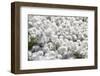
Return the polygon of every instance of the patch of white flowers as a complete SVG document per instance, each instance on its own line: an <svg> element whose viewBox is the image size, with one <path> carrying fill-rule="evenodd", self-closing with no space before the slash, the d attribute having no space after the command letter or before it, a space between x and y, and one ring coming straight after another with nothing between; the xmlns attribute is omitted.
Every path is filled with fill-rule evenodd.
<svg viewBox="0 0 100 76"><path fill-rule="evenodd" d="M88 17L72 16L46 16L38 15L36 16L31 14L29 15L28 16L28 42L31 42L27 44L31 46L27 48L29 48L28 51L28 59L29 61L36 60L46 60L63 59L76 59L87 58L88 56L87 57L88 47ZM35 44L33 43L35 42L31 43L32 41L32 37L34 42L34 39L35 41L36 39Z"/></svg>

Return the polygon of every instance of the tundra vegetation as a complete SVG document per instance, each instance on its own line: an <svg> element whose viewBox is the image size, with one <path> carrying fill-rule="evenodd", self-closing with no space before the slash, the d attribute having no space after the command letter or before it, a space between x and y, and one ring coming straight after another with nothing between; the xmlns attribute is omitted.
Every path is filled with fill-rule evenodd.
<svg viewBox="0 0 100 76"><path fill-rule="evenodd" d="M64 59L84 59L88 57L88 17L74 16L57 16L41 15L35 15L29 14L28 17L28 59L29 61L38 60L47 60Z"/></svg>

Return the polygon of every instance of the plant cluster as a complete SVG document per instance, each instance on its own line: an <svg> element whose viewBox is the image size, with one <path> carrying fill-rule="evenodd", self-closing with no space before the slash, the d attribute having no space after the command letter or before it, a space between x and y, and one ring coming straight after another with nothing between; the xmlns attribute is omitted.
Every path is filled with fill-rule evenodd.
<svg viewBox="0 0 100 76"><path fill-rule="evenodd" d="M30 14L29 16L28 14L28 59L29 61L36 60L46 60L63 59L76 59L87 58L88 46L88 17L72 16L52 16L34 15Z"/></svg>

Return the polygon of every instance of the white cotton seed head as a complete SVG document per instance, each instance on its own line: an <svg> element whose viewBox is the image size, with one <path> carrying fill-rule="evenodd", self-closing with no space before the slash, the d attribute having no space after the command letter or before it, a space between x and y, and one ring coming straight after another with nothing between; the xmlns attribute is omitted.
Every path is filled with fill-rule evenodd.
<svg viewBox="0 0 100 76"><path fill-rule="evenodd" d="M27 29L30 34L30 36L28 36L28 40L29 42L31 41L31 37L36 38L37 40L37 44L35 45L33 45L32 49L32 53L30 53L29 54L30 57L31 55L32 54L32 57L29 58L35 60L44 60L42 59L47 60L56 59L56 58L60 59L65 57L67 60L67 58L71 58L75 57L71 55L76 52L77 52L83 55L84 55L88 52L86 52L88 49L88 34L87 36L88 29L87 31L88 27L87 24L88 20L84 17L72 17L68 16L70 17L58 16L60 17L56 16L41 16L43 15L39 16L29 15L29 20L28 24L32 25L32 27ZM41 45L42 43L42 47Z"/></svg>
<svg viewBox="0 0 100 76"><path fill-rule="evenodd" d="M43 56L43 52L44 51L40 50L36 53L40 56Z"/></svg>
<svg viewBox="0 0 100 76"><path fill-rule="evenodd" d="M30 56L32 56L32 52L30 51L28 51L28 56L32 57Z"/></svg>
<svg viewBox="0 0 100 76"><path fill-rule="evenodd" d="M62 46L58 48L58 53L61 54L65 54L63 53L67 52L67 47L63 46Z"/></svg>

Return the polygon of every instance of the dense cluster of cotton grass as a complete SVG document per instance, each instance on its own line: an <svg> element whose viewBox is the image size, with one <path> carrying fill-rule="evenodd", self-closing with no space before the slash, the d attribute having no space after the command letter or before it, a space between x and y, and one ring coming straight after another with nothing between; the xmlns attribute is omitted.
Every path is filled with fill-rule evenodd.
<svg viewBox="0 0 100 76"><path fill-rule="evenodd" d="M30 14L29 16L28 14L28 59L29 61L36 60L47 60L64 59L82 59L87 58L88 44L88 19L87 17L73 16L50 16L34 15Z"/></svg>

